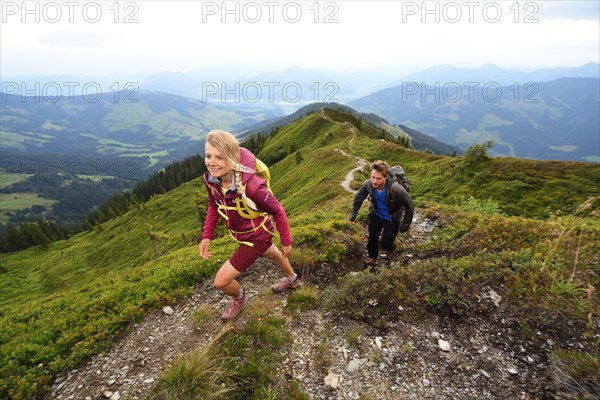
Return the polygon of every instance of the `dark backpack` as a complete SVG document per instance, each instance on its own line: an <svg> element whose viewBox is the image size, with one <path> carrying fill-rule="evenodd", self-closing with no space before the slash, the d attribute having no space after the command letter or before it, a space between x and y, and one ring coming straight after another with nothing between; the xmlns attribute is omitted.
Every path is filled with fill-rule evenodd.
<svg viewBox="0 0 600 400"><path fill-rule="evenodd" d="M410 193L412 181L408 180L404 171L401 166L394 166L389 169L388 175L388 179L392 182L396 181L402 185L406 190L406 191Z"/></svg>

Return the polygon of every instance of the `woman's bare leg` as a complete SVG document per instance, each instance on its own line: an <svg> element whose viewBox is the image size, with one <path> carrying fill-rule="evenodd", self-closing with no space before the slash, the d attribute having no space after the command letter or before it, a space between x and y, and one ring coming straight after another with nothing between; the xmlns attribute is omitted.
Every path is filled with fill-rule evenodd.
<svg viewBox="0 0 600 400"><path fill-rule="evenodd" d="M276 264L288 278L293 279L296 275L288 259L284 257L280 251L274 243L273 245L262 254L262 256L266 257L274 261Z"/></svg>
<svg viewBox="0 0 600 400"><path fill-rule="evenodd" d="M240 274L240 272L236 270L228 260L223 265L216 274L214 283L216 288L226 294L232 297L237 299L241 296L241 292L239 283L235 280Z"/></svg>

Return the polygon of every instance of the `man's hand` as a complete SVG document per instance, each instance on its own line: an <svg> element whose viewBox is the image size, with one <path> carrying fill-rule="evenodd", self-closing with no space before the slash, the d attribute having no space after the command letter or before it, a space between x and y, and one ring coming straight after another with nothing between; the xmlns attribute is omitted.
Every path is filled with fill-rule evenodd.
<svg viewBox="0 0 600 400"><path fill-rule="evenodd" d="M351 225L351 226L355 224L355 221L349 221L349 225Z"/></svg>
<svg viewBox="0 0 600 400"><path fill-rule="evenodd" d="M202 239L202 240L199 245L199 254L202 258L207 259L212 255L209 250L210 243L210 239Z"/></svg>
<svg viewBox="0 0 600 400"><path fill-rule="evenodd" d="M289 254L290 254L292 249L292 245L291 244L287 246L282 246L281 252L282 252L283 257L287 259Z"/></svg>

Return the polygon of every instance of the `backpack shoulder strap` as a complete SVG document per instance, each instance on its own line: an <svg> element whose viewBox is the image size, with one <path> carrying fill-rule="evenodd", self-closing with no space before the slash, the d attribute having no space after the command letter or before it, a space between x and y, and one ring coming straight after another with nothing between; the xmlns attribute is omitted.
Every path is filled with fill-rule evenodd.
<svg viewBox="0 0 600 400"><path fill-rule="evenodd" d="M392 183L391 188L391 194L394 198L394 200L398 201L402 200L401 196L401 192L403 191L407 192L403 185L400 182L396 181Z"/></svg>

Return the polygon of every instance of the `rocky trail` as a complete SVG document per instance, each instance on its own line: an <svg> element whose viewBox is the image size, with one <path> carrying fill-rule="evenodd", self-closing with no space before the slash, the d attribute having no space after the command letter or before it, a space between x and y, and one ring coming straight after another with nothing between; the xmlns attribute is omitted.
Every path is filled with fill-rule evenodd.
<svg viewBox="0 0 600 400"><path fill-rule="evenodd" d="M322 308L298 313L295 317L284 312L287 333L294 343L284 349L284 360L278 368L278 376L298 382L300 390L313 399L399 400L404 399L441 399L471 400L491 399L524 400L561 398L548 385L551 372L548 357L555 343L540 332L534 331L535 342L519 339L518 331L519 323L502 313L502 298L490 287L482 287L479 296L481 302L492 302L499 312L488 320L475 317L456 319L449 315L426 314L420 319L390 321L382 330L369 324L344 318ZM151 312L138 322L105 353L97 355L79 367L56 379L49 399L104 400L136 400L147 399L162 373L174 360L208 344L225 329L235 329L248 321L244 311L234 322L222 323L217 316L228 306L228 298L217 291L210 280L197 286L192 295L182 301ZM270 294L269 286L282 276L278 269L270 260L259 259L251 269L239 278L241 285L256 299L267 296L275 301L275 309L284 310L288 294ZM355 274L362 269L363 254L355 254L344 261L343 265L321 265L318 271L302 277L305 284L314 286L321 291L335 284L335 275ZM407 244L423 242L429 239L436 227L436 222L425 218L417 212L409 234L397 238ZM420 255L405 253L392 260L380 260L378 268L403 268L419 259ZM193 314L198 308L209 306L215 317L200 327L192 321ZM342 185L352 193L348 185L354 175L352 169ZM357 159L357 168L363 168L367 161ZM576 338L565 344L576 348Z"/></svg>
<svg viewBox="0 0 600 400"><path fill-rule="evenodd" d="M547 374L547 354L554 345L549 338L543 348L534 348L532 343L522 343L514 336L515 321L502 319L500 313L495 320L472 320L459 322L436 315L429 315L416 322L406 323L401 320L389 323L385 330L379 330L368 324L351 320L318 309L301 313L297 317L287 316L286 328L294 343L286 349L285 362L279 366L281 376L298 381L300 389L312 399L531 399L554 398L535 395L544 392L542 377ZM235 322L224 324L217 317L227 307L228 299L213 288L211 280L198 286L192 295L185 300L151 312L133 326L108 352L94 356L90 361L56 380L50 398L85 400L110 399L147 399L162 372L176 359L206 345L224 329L233 329L246 322L243 311ZM240 277L240 283L255 297L274 296L278 308L285 308L287 294L274 295L269 292L270 285L281 277L278 269L270 260L260 259L248 272ZM399 240L427 240L436 223L417 215L409 236ZM214 310L214 318L200 328L192 320L192 313L204 304ZM419 257L412 254L405 254L397 260L380 262L380 268L402 268L405 263ZM501 303L501 299L492 289L484 288L481 294L482 301ZM362 259L347 260L350 269L361 269ZM324 285L314 276L309 283L323 289Z"/></svg>

